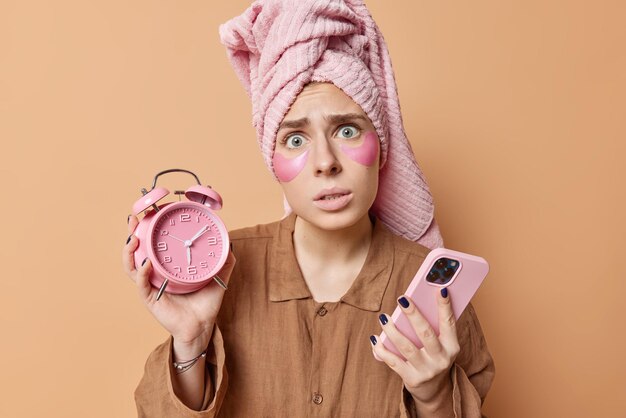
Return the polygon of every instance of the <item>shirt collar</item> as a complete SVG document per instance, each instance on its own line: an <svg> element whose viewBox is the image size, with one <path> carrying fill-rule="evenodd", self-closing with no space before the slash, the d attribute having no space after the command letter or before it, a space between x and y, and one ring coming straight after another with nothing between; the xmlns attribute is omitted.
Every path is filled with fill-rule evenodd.
<svg viewBox="0 0 626 418"><path fill-rule="evenodd" d="M392 234L382 222L373 215L371 215L374 222L371 244L363 267L350 288L341 299L341 301L361 309L371 311L379 311L381 307L383 296L390 278L394 259L394 251ZM271 244L270 257L270 262L273 268L269 281L269 297L271 301L278 302L294 299L313 298L303 277L295 255L293 243L293 233L297 214L293 213L279 221L277 226L278 230Z"/></svg>

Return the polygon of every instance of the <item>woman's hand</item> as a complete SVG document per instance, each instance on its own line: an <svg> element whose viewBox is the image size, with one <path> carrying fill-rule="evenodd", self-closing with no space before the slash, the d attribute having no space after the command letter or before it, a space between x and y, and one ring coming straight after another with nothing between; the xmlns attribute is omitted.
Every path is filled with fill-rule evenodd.
<svg viewBox="0 0 626 418"><path fill-rule="evenodd" d="M405 296L400 297L398 302L423 345L421 349L417 348L411 341L398 331L387 315L383 314L379 317L384 332L407 360L405 361L390 351L382 344L372 344L373 351L393 370L401 377L406 388L411 394L419 411L452 410L452 382L450 376L450 369L460 349L456 329L456 322L447 289L442 289L442 293L437 295L438 304L440 336L436 335L433 329L409 298ZM371 343L376 340L375 336Z"/></svg>
<svg viewBox="0 0 626 418"><path fill-rule="evenodd" d="M138 217L130 215L128 225L128 230L131 235L130 240L124 247L122 256L125 272L136 284L140 298L158 322L174 337L176 344L188 346L207 347L214 324L221 306L225 290L216 283L211 283L199 290L192 293L179 295L164 292L160 299L156 301L158 290L151 285L148 279L152 268L151 262L148 258L143 266L136 266L134 260L134 253L140 241L132 234L138 224ZM221 279L227 284L236 261L231 250L225 264L218 274Z"/></svg>

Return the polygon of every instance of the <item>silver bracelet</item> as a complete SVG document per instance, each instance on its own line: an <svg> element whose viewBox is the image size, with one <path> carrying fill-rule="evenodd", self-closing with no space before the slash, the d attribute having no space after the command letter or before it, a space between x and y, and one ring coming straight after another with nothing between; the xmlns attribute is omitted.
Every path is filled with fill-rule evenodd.
<svg viewBox="0 0 626 418"><path fill-rule="evenodd" d="M196 357L190 360L183 361L179 362L173 362L173 365L176 371L176 374L180 374L186 371L192 367L201 357L206 357L206 354L208 349L206 349Z"/></svg>

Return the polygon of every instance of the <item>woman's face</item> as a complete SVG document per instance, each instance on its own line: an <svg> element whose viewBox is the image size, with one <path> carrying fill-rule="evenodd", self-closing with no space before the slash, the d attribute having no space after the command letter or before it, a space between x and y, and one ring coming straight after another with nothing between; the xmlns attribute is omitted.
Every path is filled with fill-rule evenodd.
<svg viewBox="0 0 626 418"><path fill-rule="evenodd" d="M380 156L379 138L373 125L361 107L332 83L313 83L305 86L285 116L278 130L273 161L274 168L287 200L295 213L307 221L323 229L334 230L352 226L366 214L373 203L377 193Z"/></svg>

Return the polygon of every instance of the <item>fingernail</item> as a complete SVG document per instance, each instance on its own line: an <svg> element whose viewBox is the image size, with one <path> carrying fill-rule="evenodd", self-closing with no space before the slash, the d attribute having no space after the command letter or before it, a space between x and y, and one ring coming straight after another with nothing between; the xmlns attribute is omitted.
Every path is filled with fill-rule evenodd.
<svg viewBox="0 0 626 418"><path fill-rule="evenodd" d="M376 345L377 344L377 340L375 336L373 335L370 336L370 342L371 340L372 344Z"/></svg>
<svg viewBox="0 0 626 418"><path fill-rule="evenodd" d="M379 317L379 319L382 324L383 325L387 324L388 320L385 314L381 314Z"/></svg>
<svg viewBox="0 0 626 418"><path fill-rule="evenodd" d="M448 296L448 292L447 288L443 288L442 287L441 292L442 297L446 298Z"/></svg>
<svg viewBox="0 0 626 418"><path fill-rule="evenodd" d="M143 266L146 262L148 260L147 256L146 259L145 257L141 264Z"/></svg>
<svg viewBox="0 0 626 418"><path fill-rule="evenodd" d="M131 214L129 214L127 218L127 225L129 222L129 220L131 216Z"/></svg>
<svg viewBox="0 0 626 418"><path fill-rule="evenodd" d="M403 296L402 297L398 299L398 303L404 308L408 308L409 307L409 303L407 299Z"/></svg>
<svg viewBox="0 0 626 418"><path fill-rule="evenodd" d="M132 237L132 234L128 236L126 243L127 245L129 243Z"/></svg>

